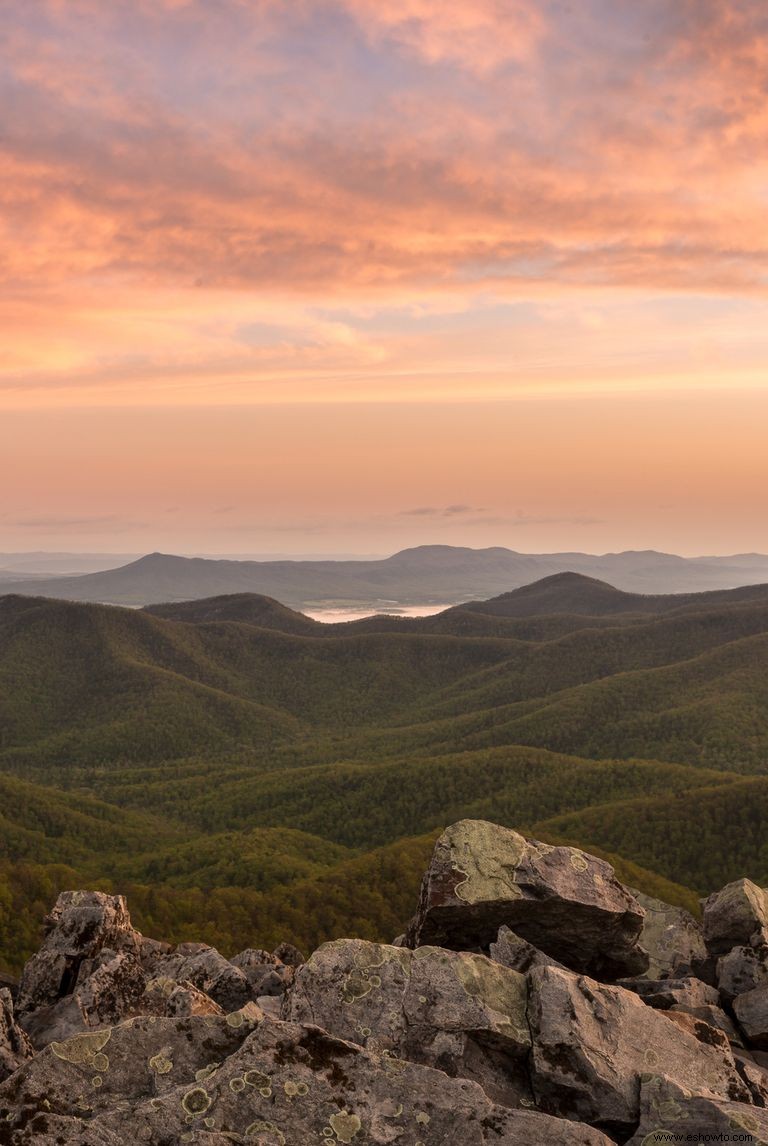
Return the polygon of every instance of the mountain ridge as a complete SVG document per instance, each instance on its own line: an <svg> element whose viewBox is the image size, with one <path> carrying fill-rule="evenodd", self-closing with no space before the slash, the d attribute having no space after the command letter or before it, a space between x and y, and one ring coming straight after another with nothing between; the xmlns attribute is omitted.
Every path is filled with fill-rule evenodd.
<svg viewBox="0 0 768 1146"><path fill-rule="evenodd" d="M118 568L69 577L3 582L3 592L137 606L252 592L275 598L292 607L326 606L339 601L388 606L411 603L452 605L463 599L486 597L513 590L543 577L569 571L606 580L621 590L645 593L711 591L768 581L768 556L684 558L651 550L593 555L581 553L527 554L500 547L477 550L466 547L418 546L378 560L330 561L242 561L179 556L154 552Z"/></svg>

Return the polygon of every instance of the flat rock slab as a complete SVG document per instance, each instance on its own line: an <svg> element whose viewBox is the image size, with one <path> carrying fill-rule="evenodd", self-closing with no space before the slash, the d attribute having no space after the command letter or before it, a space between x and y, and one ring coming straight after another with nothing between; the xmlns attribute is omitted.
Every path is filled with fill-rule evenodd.
<svg viewBox="0 0 768 1146"><path fill-rule="evenodd" d="M507 1110L492 1103L478 1085L463 1079L451 1079L442 1072L372 1052L333 1037L317 1027L264 1019L237 1051L199 1082L171 1087L153 1099L121 1105L116 1094L111 1108L79 1124L74 1116L61 1137L63 1119L57 1118L56 1136L29 1138L22 1126L5 1138L10 1146L67 1146L99 1139L78 1137L83 1127L104 1133L101 1141L169 1146L185 1143L218 1146L233 1142L263 1146L309 1146L314 1143L360 1146L444 1146L455 1143L464 1146L611 1146L611 1139L591 1128L527 1110Z"/></svg>
<svg viewBox="0 0 768 1146"><path fill-rule="evenodd" d="M533 1041L532 1082L537 1106L551 1113L582 1120L624 1133L632 1131L637 1121L640 1079L645 1075L665 1072L687 1089L706 1092L717 1099L751 1103L751 1096L736 1069L731 1052L723 1047L706 1045L668 1020L665 1014L647 1007L638 996L617 986L604 986L584 976L545 967L531 970L529 1016Z"/></svg>
<svg viewBox="0 0 768 1146"><path fill-rule="evenodd" d="M514 831L483 821L465 820L452 825L439 838L422 885L418 910L406 933L406 946L435 945L460 950L488 951L503 924L549 956L571 968L610 978L644 973L649 960L638 944L645 913L627 889L617 880L610 865L575 848L551 846L525 838Z"/></svg>
<svg viewBox="0 0 768 1146"><path fill-rule="evenodd" d="M283 1019L316 1023L336 1036L382 1053L440 1068L450 1075L470 1078L480 1083L494 1100L512 1106L533 1101L526 1068L531 1041L527 1018L528 991L526 977L479 954L424 947L412 950L358 940L340 940L322 945L299 970L282 1009Z"/></svg>

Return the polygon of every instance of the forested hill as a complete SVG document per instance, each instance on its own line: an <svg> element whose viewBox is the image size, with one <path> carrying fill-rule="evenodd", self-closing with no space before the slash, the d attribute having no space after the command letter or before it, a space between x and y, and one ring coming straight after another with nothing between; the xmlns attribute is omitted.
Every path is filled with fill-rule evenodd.
<svg viewBox="0 0 768 1146"><path fill-rule="evenodd" d="M548 839L564 839L618 857L630 882L684 902L740 874L768 883L768 856L763 829L768 801L768 586L677 597L640 597L584 577L566 575L417 621L385 616L343 625L321 625L275 601L249 593L141 611L18 596L0 597L0 960L11 965L36 944L38 920L55 887L85 882L129 890L140 912L171 937L204 936L225 947L268 944L272 934L309 944L345 932L388 938L398 930L435 830L464 816L492 819Z"/></svg>

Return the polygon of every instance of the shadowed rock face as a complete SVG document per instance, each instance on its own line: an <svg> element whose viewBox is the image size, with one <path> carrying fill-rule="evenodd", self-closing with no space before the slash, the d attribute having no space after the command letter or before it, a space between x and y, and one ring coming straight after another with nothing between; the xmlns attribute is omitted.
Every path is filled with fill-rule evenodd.
<svg viewBox="0 0 768 1146"><path fill-rule="evenodd" d="M406 946L433 944L460 950L487 950L504 924L517 935L570 968L609 978L642 973L648 967L648 957L638 944L645 913L627 889L616 880L611 865L571 847L554 847L524 838L516 832L480 821L465 820L449 827L439 839L422 885L418 910L406 934Z"/></svg>
<svg viewBox="0 0 768 1146"><path fill-rule="evenodd" d="M647 916L609 866L573 848L550 848L490 824L465 820L446 831L437 844L405 946L350 939L326 943L306 960L286 944L272 954L252 948L229 960L205 944L167 945L135 932L124 899L95 892L68 892L58 898L41 949L24 968L16 1008L9 990L0 989L0 1146L123 1146L127 1143L284 1146L324 1143L369 1146L607 1146L617 1142L658 1146L666 1134L744 1133L768 1145L768 1018L762 889L741 880L706 901L707 954L694 920L655 900L648 904L656 923L645 931L658 979L642 977L648 960L637 942ZM717 968L722 990L696 977L691 967ZM629 967L633 972L620 984L611 980Z"/></svg>

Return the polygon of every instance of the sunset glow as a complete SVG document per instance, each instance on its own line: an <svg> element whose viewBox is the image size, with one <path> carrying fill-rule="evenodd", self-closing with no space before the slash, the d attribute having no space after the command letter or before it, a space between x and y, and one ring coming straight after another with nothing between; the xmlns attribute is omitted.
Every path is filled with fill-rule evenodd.
<svg viewBox="0 0 768 1146"><path fill-rule="evenodd" d="M109 0L4 0L2 10L0 241L0 551L54 548L186 552L389 552L410 544L506 545L521 550L657 548L686 553L767 550L768 402L768 10L760 0L395 0Z"/></svg>

